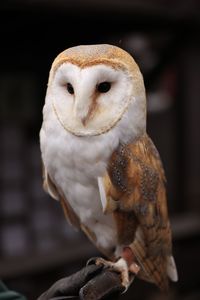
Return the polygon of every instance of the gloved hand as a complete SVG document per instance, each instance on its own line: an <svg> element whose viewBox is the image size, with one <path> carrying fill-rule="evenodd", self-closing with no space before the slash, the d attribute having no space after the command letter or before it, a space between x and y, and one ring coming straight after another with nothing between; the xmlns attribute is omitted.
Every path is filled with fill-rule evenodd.
<svg viewBox="0 0 200 300"><path fill-rule="evenodd" d="M93 259L93 264L89 264L85 267L76 273L70 276L61 279L56 282L44 293L36 300L59 300L70 299L91 300L112 299L117 299L117 295L124 291L124 288L121 284L120 274L114 272L101 266L95 265Z"/></svg>

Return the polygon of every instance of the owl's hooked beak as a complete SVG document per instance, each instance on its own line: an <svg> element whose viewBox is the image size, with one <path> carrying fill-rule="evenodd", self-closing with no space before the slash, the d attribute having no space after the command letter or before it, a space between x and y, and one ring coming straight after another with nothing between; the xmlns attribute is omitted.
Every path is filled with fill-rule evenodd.
<svg viewBox="0 0 200 300"><path fill-rule="evenodd" d="M92 100L91 97L77 97L75 98L74 111L75 117L79 119L83 126L85 127L90 119L91 119L93 108Z"/></svg>

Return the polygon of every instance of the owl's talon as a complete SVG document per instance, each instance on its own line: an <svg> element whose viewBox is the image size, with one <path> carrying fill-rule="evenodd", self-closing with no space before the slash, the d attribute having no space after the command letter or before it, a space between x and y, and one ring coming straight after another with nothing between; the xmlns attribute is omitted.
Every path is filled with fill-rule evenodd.
<svg viewBox="0 0 200 300"><path fill-rule="evenodd" d="M103 266L108 268L108 267L112 268L114 263L106 260L100 257L96 258L95 264L98 265L103 265Z"/></svg>
<svg viewBox="0 0 200 300"><path fill-rule="evenodd" d="M114 262L113 268L115 271L121 273L121 277L122 285L123 285L125 289L123 293L125 293L127 290L130 284L129 275L129 271L128 266L126 262L123 258L120 258L115 264Z"/></svg>
<svg viewBox="0 0 200 300"><path fill-rule="evenodd" d="M129 271L134 274L137 275L140 270L140 269L139 265L134 262L129 266Z"/></svg>
<svg viewBox="0 0 200 300"><path fill-rule="evenodd" d="M109 268L114 271L118 273L121 273L121 281L122 285L125 289L123 293L127 290L131 282L129 278L129 271L128 266L126 262L123 258L121 258L116 262L114 263L110 261L108 261L100 257L101 258L97 258L95 264L98 265L102 265L107 268Z"/></svg>
<svg viewBox="0 0 200 300"><path fill-rule="evenodd" d="M99 258L100 257L92 257L87 261L86 266L94 264L99 265L96 263Z"/></svg>

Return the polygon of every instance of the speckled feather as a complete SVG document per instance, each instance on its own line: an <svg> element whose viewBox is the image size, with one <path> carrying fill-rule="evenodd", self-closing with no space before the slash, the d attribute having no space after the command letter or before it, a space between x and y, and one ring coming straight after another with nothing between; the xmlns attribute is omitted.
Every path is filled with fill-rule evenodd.
<svg viewBox="0 0 200 300"><path fill-rule="evenodd" d="M165 178L164 173L158 152L149 137L146 134L134 143L129 145L120 145L117 151L113 153L109 166L108 172L113 185L107 191L108 195L117 201L119 207L118 211L121 212L126 221L126 233L124 236L124 230L118 230L118 239L124 241L124 243L130 245L139 262L143 267L140 273L141 277L145 277L153 281L162 289L167 289L168 281L166 270L167 266L167 259L171 254L171 232L168 218L165 187ZM136 231L139 226L142 231L142 243L135 235ZM117 220L115 222L120 223L120 218L116 214ZM118 227L123 227L119 223ZM129 217L132 212L132 218Z"/></svg>

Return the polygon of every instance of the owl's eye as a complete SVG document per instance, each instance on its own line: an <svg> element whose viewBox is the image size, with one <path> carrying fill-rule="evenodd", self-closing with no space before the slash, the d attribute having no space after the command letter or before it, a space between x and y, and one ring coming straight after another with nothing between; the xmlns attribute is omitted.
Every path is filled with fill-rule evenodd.
<svg viewBox="0 0 200 300"><path fill-rule="evenodd" d="M67 83L67 90L70 94L74 94L74 89L71 83Z"/></svg>
<svg viewBox="0 0 200 300"><path fill-rule="evenodd" d="M104 81L106 82L100 82L102 83L98 84L97 89L99 93L106 93L110 90L111 86L111 84L112 83L108 82Z"/></svg>

